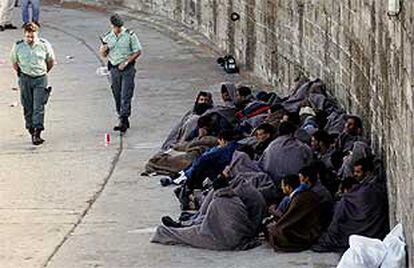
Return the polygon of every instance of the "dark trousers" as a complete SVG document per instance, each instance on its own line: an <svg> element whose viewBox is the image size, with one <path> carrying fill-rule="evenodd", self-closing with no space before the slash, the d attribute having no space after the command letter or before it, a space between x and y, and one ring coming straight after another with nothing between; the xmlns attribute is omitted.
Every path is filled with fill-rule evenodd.
<svg viewBox="0 0 414 268"><path fill-rule="evenodd" d="M30 130L33 129L44 130L44 124L45 104L47 100L48 94L46 91L47 84L48 84L46 75L39 77L34 78L24 74L21 74L19 78L19 85L21 93L21 101L23 108L24 112L25 124L26 129Z"/></svg>
<svg viewBox="0 0 414 268"><path fill-rule="evenodd" d="M132 64L122 71L121 71L115 66L112 67L110 71L111 75L111 80L112 84L111 86L115 102L116 108L118 114L120 119L127 119L131 114L131 101L133 97L135 84L134 81L136 72L135 68Z"/></svg>

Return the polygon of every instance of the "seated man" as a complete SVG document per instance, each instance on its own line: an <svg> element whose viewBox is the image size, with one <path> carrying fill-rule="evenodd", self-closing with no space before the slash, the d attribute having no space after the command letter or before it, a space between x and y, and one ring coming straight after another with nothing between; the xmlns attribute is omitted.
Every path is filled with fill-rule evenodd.
<svg viewBox="0 0 414 268"><path fill-rule="evenodd" d="M250 103L254 100L254 97L250 88L245 86L241 86L236 89L236 97L235 104L236 108L240 111L242 110Z"/></svg>
<svg viewBox="0 0 414 268"><path fill-rule="evenodd" d="M197 119L197 127L186 137L186 141L190 141L198 137L208 135L213 136L217 136L220 131L233 129L229 121L219 112L212 111L213 109Z"/></svg>
<svg viewBox="0 0 414 268"><path fill-rule="evenodd" d="M206 151L199 157L194 160L189 167L183 170L177 178L170 178L171 183L182 184L183 182L192 189L199 188L206 177L213 178L217 177L230 162L233 154L238 145L236 141L236 133L230 130L226 130L219 133L217 139L218 145Z"/></svg>
<svg viewBox="0 0 414 268"><path fill-rule="evenodd" d="M279 128L279 136L267 147L259 161L259 165L263 171L269 174L272 178L276 185L279 185L281 179L288 174L297 174L301 168L309 164L313 158L311 149L309 147L294 136L296 128L291 122L283 122Z"/></svg>
<svg viewBox="0 0 414 268"><path fill-rule="evenodd" d="M346 153L350 151L352 149L354 142L358 141L362 141L367 143L368 144L367 140L363 137L363 126L361 118L357 116L353 115L348 115L347 118L344 131L342 132L338 138L336 146L337 150L342 153Z"/></svg>
<svg viewBox="0 0 414 268"><path fill-rule="evenodd" d="M326 168L333 170L335 169L331 158L333 153L333 149L331 146L331 139L330 135L326 132L322 130L318 130L312 135L311 140L311 148L317 160L318 160L322 161L325 165Z"/></svg>
<svg viewBox="0 0 414 268"><path fill-rule="evenodd" d="M316 118L316 113L311 107L307 106L301 108L299 113L300 121L300 129L302 129L309 135L311 135L317 131L319 127Z"/></svg>
<svg viewBox="0 0 414 268"><path fill-rule="evenodd" d="M218 138L218 146L212 148L203 153L201 156L194 160L190 166L180 173L179 178L170 178L171 182L175 184L183 184L181 187L176 189L175 192L182 205L182 209L185 210L189 209L190 200L189 199L192 194L194 189L203 189L203 181L207 178L213 179L217 177L231 161L233 154L237 147L236 134L232 131L224 131L219 133Z"/></svg>
<svg viewBox="0 0 414 268"><path fill-rule="evenodd" d="M275 250L288 251L300 251L308 249L318 238L321 232L320 213L320 200L317 194L312 191L307 189L308 185L301 185L297 175L292 175L282 178L282 191L289 197L284 200L285 206L280 214L275 219L266 226L265 235L267 239Z"/></svg>
<svg viewBox="0 0 414 268"><path fill-rule="evenodd" d="M321 213L321 220L322 228L325 229L327 228L331 221L333 212L333 199L331 194L326 187L322 185L318 178L318 171L316 170L316 166L311 164L311 165L307 166L303 168L299 171L299 177L301 184L305 184L308 185L310 190L314 192L318 195L320 199Z"/></svg>
<svg viewBox="0 0 414 268"><path fill-rule="evenodd" d="M221 87L221 96L225 106L233 107L235 106L236 98L236 88L234 84L232 83L223 83Z"/></svg>
<svg viewBox="0 0 414 268"><path fill-rule="evenodd" d="M250 182L240 181L230 186L224 177L220 177L213 182L213 187L214 191L211 192L210 200L202 205L206 207L197 219L191 222L190 226L184 226L169 219L163 218L163 225L159 226L151 240L151 242L169 245L181 244L199 248L204 248L214 250L242 250L251 248L258 245L257 237L259 232L265 206L265 202L259 191L252 186Z"/></svg>
<svg viewBox="0 0 414 268"><path fill-rule="evenodd" d="M271 125L267 123L263 123L256 128L253 133L256 139L257 143L253 146L254 148L254 154L253 159L258 161L263 154L265 150L274 139L275 133L275 128Z"/></svg>
<svg viewBox="0 0 414 268"><path fill-rule="evenodd" d="M196 98L195 104L191 110L187 111L178 123L174 127L169 134L161 148L164 151L169 149L175 144L183 142L191 132L196 126L198 117L205 113L205 112L213 107L213 102L211 93L202 91L200 91Z"/></svg>
<svg viewBox="0 0 414 268"><path fill-rule="evenodd" d="M384 186L379 182L373 174L372 160L368 159L361 159L354 164L354 177L359 183L343 194L342 198L336 205L333 219L326 232L320 238L316 244L311 249L318 252L344 252L349 246L349 236L355 234L373 238L383 239L388 231L388 210L387 195Z"/></svg>
<svg viewBox="0 0 414 268"><path fill-rule="evenodd" d="M160 152L151 157L147 162L145 166L145 171L143 174L147 175L151 174L166 175L176 177L178 172L179 172L191 165L192 162L204 152L208 149L213 147L217 145L217 138L213 136L201 136L191 141L180 143L173 146L172 148L165 152Z"/></svg>

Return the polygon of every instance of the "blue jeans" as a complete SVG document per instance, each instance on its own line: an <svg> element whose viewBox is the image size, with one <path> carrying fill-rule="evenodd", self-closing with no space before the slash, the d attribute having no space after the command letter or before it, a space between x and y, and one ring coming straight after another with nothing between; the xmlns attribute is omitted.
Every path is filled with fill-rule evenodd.
<svg viewBox="0 0 414 268"><path fill-rule="evenodd" d="M32 21L35 22L39 22L39 14L40 4L40 0L22 0L21 5L22 3L22 15L23 21L24 23L28 23ZM30 20L29 7L29 3L31 3L32 15L32 20Z"/></svg>

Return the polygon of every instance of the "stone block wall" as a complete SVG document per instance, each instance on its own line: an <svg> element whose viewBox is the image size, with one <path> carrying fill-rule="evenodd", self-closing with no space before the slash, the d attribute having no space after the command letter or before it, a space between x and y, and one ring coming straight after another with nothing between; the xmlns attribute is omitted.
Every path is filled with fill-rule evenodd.
<svg viewBox="0 0 414 268"><path fill-rule="evenodd" d="M311 77L320 77L328 84L332 94L351 112L363 116L365 122L367 135L371 137L374 149L383 157L387 171L391 225L401 221L404 225L409 247L411 267L414 263L414 115L414 2L410 0L401 0L402 8L398 16L388 16L388 0L96 0L114 2L133 9L164 16L180 22L202 33L216 44L223 52L235 55L244 69L272 84L278 92L287 93L297 75L305 74ZM236 21L229 19L234 11L240 15L240 19Z"/></svg>

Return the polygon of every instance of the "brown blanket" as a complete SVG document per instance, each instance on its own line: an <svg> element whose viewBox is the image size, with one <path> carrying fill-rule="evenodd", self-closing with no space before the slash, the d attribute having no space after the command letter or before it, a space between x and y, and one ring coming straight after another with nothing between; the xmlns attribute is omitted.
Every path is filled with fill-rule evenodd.
<svg viewBox="0 0 414 268"><path fill-rule="evenodd" d="M321 233L320 212L320 202L317 194L309 190L306 190L294 196L285 214L276 222L271 223L266 227L267 231L267 235L270 243L275 250L288 251L300 251L308 249L319 237Z"/></svg>
<svg viewBox="0 0 414 268"><path fill-rule="evenodd" d="M203 152L212 147L217 145L217 138L210 136L204 136L191 141L175 145L172 150L165 152L161 152L154 155L147 163L144 170L148 173L156 173L162 175L172 175L186 168L191 164L193 160L200 156Z"/></svg>

